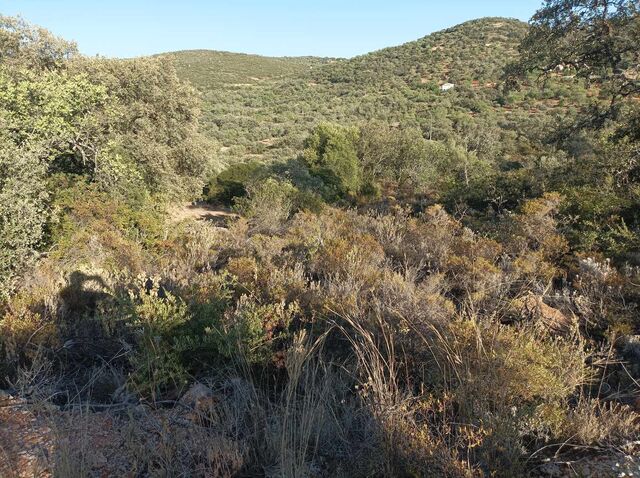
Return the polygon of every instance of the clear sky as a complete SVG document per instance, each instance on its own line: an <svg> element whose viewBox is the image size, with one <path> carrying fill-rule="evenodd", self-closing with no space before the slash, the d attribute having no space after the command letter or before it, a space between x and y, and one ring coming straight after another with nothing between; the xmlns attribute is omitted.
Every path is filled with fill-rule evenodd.
<svg viewBox="0 0 640 478"><path fill-rule="evenodd" d="M543 0L261 0L0 0L0 13L7 15L21 15L27 20L47 28L60 36L77 42L82 53L90 55L99 54L112 57L129 57L185 49L210 49L278 56L314 55L318 56L349 57L412 40L471 19L487 16L512 17L527 21Z"/></svg>

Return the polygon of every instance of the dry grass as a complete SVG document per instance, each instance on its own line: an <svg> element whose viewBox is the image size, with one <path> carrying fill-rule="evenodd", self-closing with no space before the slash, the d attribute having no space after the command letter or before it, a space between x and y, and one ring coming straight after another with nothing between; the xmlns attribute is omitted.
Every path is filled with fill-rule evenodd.
<svg viewBox="0 0 640 478"><path fill-rule="evenodd" d="M330 209L317 216L305 212L283 222L276 233L258 232L242 218L226 229L214 229L203 223L183 224L166 238L153 275L154 287L144 288L136 275L108 276L108 294L92 316L59 304L63 272L41 271L43 288L16 295L2 320L4 352L10 352L12 388L35 403L63 402L67 411L44 411L53 434L49 468L60 476L82 476L116 466L117 472L133 472L141 476L517 476L525 473L541 459L580 449L600 452L615 449L638 435L637 416L615 398L636 394L635 375L620 385L616 396L595 392L598 377L609 384L623 368L613 344L608 346L606 374L599 367L583 319L602 323L620 309L606 291L623 280L609 268L598 266L583 276L579 291L547 291L558 264L551 249L558 239L548 213L554 198L531 205L531 218L517 216L509 227L513 234L501 243L471 232L437 206L414 218L403 211L367 215ZM578 323L559 335L533 314L522 314L512 305L528 295L576 315ZM211 389L211 406L196 410L176 400L195 379ZM76 336L92 336L92 344L78 348ZM77 296L85 301L95 298L93 289ZM108 260L109 255L91 259L94 266Z"/></svg>

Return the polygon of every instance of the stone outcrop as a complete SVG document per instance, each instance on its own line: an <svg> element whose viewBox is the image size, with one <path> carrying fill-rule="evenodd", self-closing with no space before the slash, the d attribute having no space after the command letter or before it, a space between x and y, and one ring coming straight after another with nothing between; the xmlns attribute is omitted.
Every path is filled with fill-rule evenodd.
<svg viewBox="0 0 640 478"><path fill-rule="evenodd" d="M516 311L521 317L541 323L554 333L564 334L569 332L573 327L575 323L575 317L569 317L561 311L546 304L541 296L530 293L516 301Z"/></svg>

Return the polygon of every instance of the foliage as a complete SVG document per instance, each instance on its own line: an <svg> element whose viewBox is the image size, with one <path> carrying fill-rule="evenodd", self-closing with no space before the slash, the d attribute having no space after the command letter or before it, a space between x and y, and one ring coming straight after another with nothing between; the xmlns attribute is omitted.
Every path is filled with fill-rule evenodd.
<svg viewBox="0 0 640 478"><path fill-rule="evenodd" d="M269 178L261 182L252 184L248 186L247 197L237 199L235 203L235 210L251 220L253 226L264 232L272 231L276 231L280 225L290 217L294 210L297 192L296 188L289 182Z"/></svg>
<svg viewBox="0 0 640 478"><path fill-rule="evenodd" d="M3 142L0 153L0 296L10 291L13 281L29 264L45 240L45 227L48 216L46 201L48 196L45 181L46 166L37 151L31 151L15 147L9 142Z"/></svg>
<svg viewBox="0 0 640 478"><path fill-rule="evenodd" d="M253 181L257 181L262 175L264 168L259 162L249 162L247 163L236 163L231 165L210 179L204 190L205 198L211 202L220 202L227 205L231 205L234 198L242 197L246 195L246 185Z"/></svg>
<svg viewBox="0 0 640 478"><path fill-rule="evenodd" d="M0 294L6 293L29 259L52 238L47 232L55 228L58 210L48 204L52 185L63 183L48 180L57 175L81 178L95 184L105 193L136 201L148 194L167 197L197 196L200 192L202 177L211 159L206 150L208 142L198 132L198 104L193 89L178 80L173 68L167 61L148 59L126 61L84 58L77 54L73 45L19 19L0 17L0 123L3 127L0 178L0 193L3 199L0 214L0 242L2 246L2 266L0 274Z"/></svg>
<svg viewBox="0 0 640 478"><path fill-rule="evenodd" d="M132 388L141 395L154 401L166 391L184 386L187 382L186 372L180 363L178 355L172 346L176 331L190 319L188 308L184 302L167 292L163 292L156 286L147 291L142 287L133 299L134 306L131 326L136 328L137 342L138 347L134 356L130 359L133 364L133 375L131 379Z"/></svg>
<svg viewBox="0 0 640 478"><path fill-rule="evenodd" d="M354 128L346 128L328 124L320 124L312 133L305 143L304 157L309 166L311 173L320 177L329 190L327 194L331 197L338 197L344 195L354 195L359 191L361 184L361 167L357 156L358 130Z"/></svg>
<svg viewBox="0 0 640 478"><path fill-rule="evenodd" d="M56 70L64 66L66 60L77 55L77 49L75 44L54 36L44 28L31 25L22 19L4 16L0 16L0 63L37 70Z"/></svg>
<svg viewBox="0 0 640 478"><path fill-rule="evenodd" d="M636 97L640 89L637 71L638 55L637 43L640 39L638 3L634 1L614 0L604 2L548 0L532 19L530 31L521 44L520 58L509 67L506 74L508 84L516 83L529 73L536 72L547 78L562 70L583 80L587 86L595 86L597 94L588 108L584 108L577 121L561 129L561 137L576 136L576 131L584 131L595 139L584 139L588 149L573 151L572 145L564 145L573 156L573 163L580 173L573 181L563 177L555 179L558 189L566 189L569 199L565 209L570 217L576 218L573 240L587 248L596 248L626 259L636 252L636 246L624 239L625 234L607 233L601 235L595 229L605 228L613 231L638 230L637 216L631 212L636 206L638 145ZM618 240L625 242L628 248L624 253L617 244Z"/></svg>
<svg viewBox="0 0 640 478"><path fill-rule="evenodd" d="M613 98L611 107L613 107L616 99L635 94L640 90L640 83L637 76L637 65L640 58L637 47L640 36L637 21L639 10L638 3L633 0L578 1L556 0L547 0L541 9L536 12L531 21L531 29L523 41L520 50L522 54L517 63L511 68L519 74L536 69L546 76L560 68L566 68L588 83L594 82L600 86L605 94ZM609 112L614 113L613 108Z"/></svg>
<svg viewBox="0 0 640 478"><path fill-rule="evenodd" d="M425 141L420 130L413 128L399 131L379 123L371 123L363 126L360 134L359 151L358 155L362 164L363 173L370 183L385 178L395 181L401 189L406 183L410 183L418 189L422 186L436 181L435 172L438 159L434 150L436 144Z"/></svg>

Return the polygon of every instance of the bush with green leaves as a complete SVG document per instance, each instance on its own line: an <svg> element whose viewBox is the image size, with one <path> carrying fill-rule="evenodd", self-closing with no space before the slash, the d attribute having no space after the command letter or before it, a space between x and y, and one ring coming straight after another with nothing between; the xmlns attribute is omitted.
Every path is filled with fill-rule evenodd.
<svg viewBox="0 0 640 478"><path fill-rule="evenodd" d="M46 226L50 213L47 206L48 194L46 186L46 165L42 158L42 152L17 147L8 141L1 141L0 146L0 297L5 297L11 290L14 281L30 263L46 239Z"/></svg>
<svg viewBox="0 0 640 478"><path fill-rule="evenodd" d="M290 335L289 327L299 311L298 305L294 303L287 304L283 302L262 304L250 297L244 295L239 298L234 309L228 310L219 324L219 328L211 332L217 334L219 350L223 357L230 358L240 356L249 363L255 365L262 365L274 363L277 359L276 353Z"/></svg>
<svg viewBox="0 0 640 478"><path fill-rule="evenodd" d="M334 199L347 196L352 196L358 193L362 184L362 166L358 158L357 149L360 131L356 128L329 124L321 124L315 128L305 143L305 149L303 154L312 174L321 178L326 189L325 195L330 199Z"/></svg>
<svg viewBox="0 0 640 478"><path fill-rule="evenodd" d="M246 188L248 196L235 199L234 209L251 221L253 227L264 232L275 231L295 212L297 196L299 192L290 182L270 178L249 184Z"/></svg>
<svg viewBox="0 0 640 478"><path fill-rule="evenodd" d="M129 359L132 367L132 374L129 382L135 392L154 401L168 391L184 388L187 383L187 373L180 360L180 356L173 346L176 334L191 318L188 307L181 299L162 289L157 284L149 288L142 286L136 291L132 292L133 315L131 322L137 341L135 351Z"/></svg>
<svg viewBox="0 0 640 478"><path fill-rule="evenodd" d="M405 129L393 128L383 123L374 122L364 125L361 129L358 154L362 164L363 178L367 183L372 184L379 180L393 181L397 189L402 189L406 186L411 186L417 191L423 190L427 185L434 186L437 176L435 167L437 163L433 158L430 149L430 142L425 139L421 131L416 128L409 128Z"/></svg>
<svg viewBox="0 0 640 478"><path fill-rule="evenodd" d="M2 259L0 269L0 294L6 293L10 281L22 273L28 262L42 246L53 238L48 234L66 220L47 201L54 193L59 196L65 193L51 188L67 183L62 177L95 184L102 192L139 205L141 200L193 197L200 196L204 173L214 160L209 150L210 143L198 131L198 101L194 89L179 80L171 63L160 59L114 60L85 58L78 54L73 45L19 19L0 16L0 124L2 128L0 162L0 240Z"/></svg>
<svg viewBox="0 0 640 478"><path fill-rule="evenodd" d="M204 188L204 196L207 201L212 202L218 202L229 206L233 204L235 198L245 197L247 193L247 185L263 177L266 167L258 162L254 161L245 163L236 163L229 166L210 179Z"/></svg>

